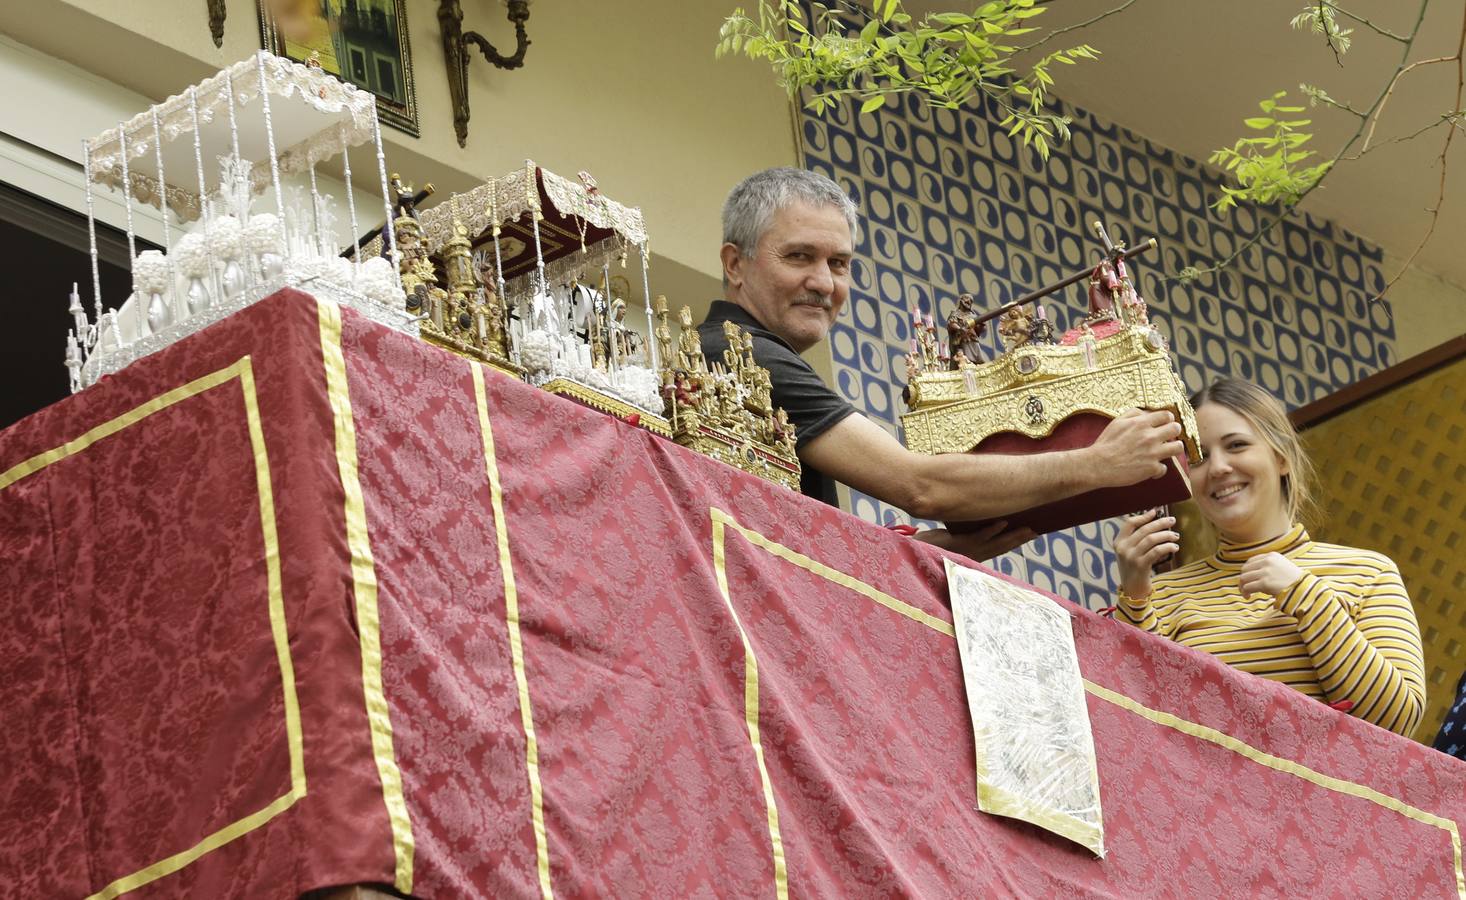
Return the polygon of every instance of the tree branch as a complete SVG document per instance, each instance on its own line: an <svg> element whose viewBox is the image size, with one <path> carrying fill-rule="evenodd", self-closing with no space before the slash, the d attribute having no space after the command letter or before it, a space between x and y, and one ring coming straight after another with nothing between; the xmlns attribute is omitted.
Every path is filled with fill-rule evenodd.
<svg viewBox="0 0 1466 900"><path fill-rule="evenodd" d="M1403 75L1421 66L1437 63L1455 61L1459 59L1459 52L1456 56L1442 57L1421 60L1398 69L1392 78L1383 96L1376 103L1371 112L1373 119L1368 130L1361 153L1367 152L1385 105L1391 97L1396 84Z"/></svg>
<svg viewBox="0 0 1466 900"><path fill-rule="evenodd" d="M1362 120L1367 118L1367 114L1355 109L1350 104L1337 101L1327 97L1319 97L1318 100L1326 105L1352 114Z"/></svg>
<svg viewBox="0 0 1466 900"><path fill-rule="evenodd" d="M1208 274L1212 274L1230 265L1244 253L1257 244L1300 205L1304 199L1322 184L1337 163L1343 158L1359 139L1369 124L1372 135L1372 123L1377 120L1378 114L1402 73L1419 64L1406 64L1409 54L1420 31L1430 0L1421 0L1413 28L1405 40L1400 61L1394 74L1385 88L1370 107L1353 135L1342 145L1329 164L1329 170L1308 188L1300 193L1294 202L1281 210L1266 224L1260 227L1254 235L1222 260L1205 267L1188 267L1175 275L1169 276L1165 281L1190 280ZM1457 107L1461 104L1458 98Z"/></svg>
<svg viewBox="0 0 1466 900"><path fill-rule="evenodd" d="M1442 121L1452 121L1452 127L1447 130L1447 135L1438 158L1440 173L1438 193L1435 204L1429 210L1431 217L1430 224L1419 242L1395 274L1388 280L1375 297L1370 300L1371 304L1382 300L1391 287L1401 279L1430 240L1438 223L1440 210L1444 202L1448 169L1448 152L1457 129L1455 121L1447 117ZM1466 84L1466 56L1462 56L1466 48L1466 15L1463 15L1462 29L1454 59L1457 70L1457 83L1455 108L1460 111L1462 104L1463 88Z"/></svg>
<svg viewBox="0 0 1466 900"><path fill-rule="evenodd" d="M1083 29L1104 19L1122 12L1138 0L1126 0L1121 5L1104 12L1084 22L1053 31L1034 43L1018 48L1014 51L1014 56L1036 49L1055 37L1066 32Z"/></svg>
<svg viewBox="0 0 1466 900"><path fill-rule="evenodd" d="M1326 43L1333 54L1337 65L1342 68L1343 64L1341 54L1338 46L1336 45L1332 34L1329 34L1326 29L1325 36ZM1318 0L1317 7L1319 11L1319 15L1321 22L1323 19L1325 6L1333 7L1325 0Z"/></svg>
<svg viewBox="0 0 1466 900"><path fill-rule="evenodd" d="M1404 43L1411 39L1378 26L1368 19L1348 11L1332 3L1327 3L1335 12L1357 23L1364 25L1382 36Z"/></svg>
<svg viewBox="0 0 1466 900"><path fill-rule="evenodd" d="M1458 120L1463 114L1460 110L1443 114L1433 123L1426 125L1407 135L1396 137L1382 142L1351 156L1340 157L1340 161L1352 162L1359 159L1368 152L1372 152L1386 146L1409 141L1443 125L1449 125L1453 127L1460 127Z"/></svg>

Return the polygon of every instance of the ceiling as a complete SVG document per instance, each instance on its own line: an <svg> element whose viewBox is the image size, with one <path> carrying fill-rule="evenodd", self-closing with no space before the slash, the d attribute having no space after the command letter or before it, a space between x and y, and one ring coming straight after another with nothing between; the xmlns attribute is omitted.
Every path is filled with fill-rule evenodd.
<svg viewBox="0 0 1466 900"><path fill-rule="evenodd" d="M1055 94L1101 118L1121 124L1152 141L1200 160L1247 134L1242 119L1258 114L1257 102L1283 89L1300 100L1299 82L1314 84L1359 109L1368 109L1385 88L1401 60L1403 45L1354 22L1353 44L1339 66L1320 37L1288 27L1292 17L1306 6L1303 0L1280 4L1274 0L1135 0L1120 13L1054 39L1045 50L1087 42L1101 52L1100 59L1057 68ZM1447 133L1444 126L1407 142L1384 143L1426 126L1454 107L1457 86L1454 62L1421 66L1401 78L1380 119L1372 151L1359 160L1342 162L1302 204L1305 211L1331 220L1385 248L1396 261L1408 257L1425 234L1440 186L1439 156ZM1462 133L1451 143L1446 198L1432 239L1416 259L1416 266L1466 288L1466 133ZM1461 33L1466 0L1432 0L1409 60L1413 61L1454 55ZM1343 7L1397 34L1409 33L1420 9L1419 1L1353 0ZM1081 23L1124 4L1124 0L1050 0L1034 23L1052 29ZM1309 111L1320 157L1329 158L1353 135L1359 121L1347 112L1321 108ZM913 13L971 8L966 0L907 0L906 8Z"/></svg>

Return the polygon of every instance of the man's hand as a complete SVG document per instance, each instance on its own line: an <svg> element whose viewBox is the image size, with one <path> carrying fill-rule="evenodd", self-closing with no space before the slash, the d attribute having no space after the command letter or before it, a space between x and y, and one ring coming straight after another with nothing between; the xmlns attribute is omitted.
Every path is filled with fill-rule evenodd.
<svg viewBox="0 0 1466 900"><path fill-rule="evenodd" d="M1123 518L1113 546L1118 562L1120 589L1131 598L1140 600L1149 596L1151 589L1151 572L1156 563L1179 550L1179 535L1174 529L1176 518L1159 516L1155 509L1133 516Z"/></svg>
<svg viewBox="0 0 1466 900"><path fill-rule="evenodd" d="M1166 472L1165 461L1184 452L1184 445L1178 440L1183 430L1169 411L1145 411L1130 409L1111 421L1088 451L1092 462L1106 486L1123 487L1148 479L1162 477Z"/></svg>
<svg viewBox="0 0 1466 900"><path fill-rule="evenodd" d="M1256 556L1247 561L1242 567L1239 578L1239 588L1244 598L1260 593L1276 597L1295 585L1305 574L1303 570L1282 554L1274 552Z"/></svg>
<svg viewBox="0 0 1466 900"><path fill-rule="evenodd" d="M983 562L1010 551L1034 539L1037 535L1028 527L1009 529L1007 521L997 521L974 532L957 535L945 529L932 529L919 532L913 537L938 547L958 553L978 562Z"/></svg>

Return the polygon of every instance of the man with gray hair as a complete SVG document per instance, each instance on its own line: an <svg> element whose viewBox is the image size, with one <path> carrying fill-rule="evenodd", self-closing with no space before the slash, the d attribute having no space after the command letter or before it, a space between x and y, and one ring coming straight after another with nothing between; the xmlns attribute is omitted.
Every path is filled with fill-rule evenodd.
<svg viewBox="0 0 1466 900"><path fill-rule="evenodd" d="M967 521L990 519L1099 488L1128 485L1166 473L1165 460L1181 453L1180 428L1169 412L1133 412L1113 420L1090 447L1024 456L953 454L931 456L908 451L884 429L860 414L825 384L800 354L824 339L848 297L859 212L840 186L814 171L776 167L750 176L733 189L723 207L722 263L724 298L714 302L699 332L705 355L717 359L727 347L722 322L732 321L751 334L755 361L770 371L773 403L785 409L796 430L796 449L804 471L802 492L836 506L835 480L924 519ZM1005 552L1035 537L1028 529L1007 530L1001 521L981 531L958 535L941 528L918 532L917 538L980 560Z"/></svg>

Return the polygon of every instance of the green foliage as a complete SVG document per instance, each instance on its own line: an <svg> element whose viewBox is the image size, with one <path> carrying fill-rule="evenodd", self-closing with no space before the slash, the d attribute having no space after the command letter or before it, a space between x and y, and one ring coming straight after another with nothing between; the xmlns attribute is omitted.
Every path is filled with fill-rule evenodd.
<svg viewBox="0 0 1466 900"><path fill-rule="evenodd" d="M1304 111L1304 107L1281 105L1288 92L1284 91L1258 103L1263 115L1244 119L1244 126L1262 134L1239 139L1233 147L1215 151L1208 160L1211 164L1220 166L1235 178L1241 188L1223 187L1223 194L1212 206L1219 211L1225 211L1241 200L1267 205L1279 203L1290 207L1318 182L1332 166L1332 161L1310 166L1301 165L1316 154L1304 148L1313 135L1298 130L1311 124L1311 119L1289 118Z"/></svg>
<svg viewBox="0 0 1466 900"><path fill-rule="evenodd" d="M1341 28L1338 24L1334 5L1326 0L1320 0L1305 7L1303 11L1293 18L1290 23L1293 28L1299 30L1309 28L1315 34L1323 35L1327 43L1337 56L1342 56L1350 47L1353 30Z"/></svg>
<svg viewBox="0 0 1466 900"><path fill-rule="evenodd" d="M1310 107L1315 107L1320 103L1342 109L1344 105L1335 100L1322 88L1306 83L1299 83L1299 90L1308 97Z"/></svg>
<svg viewBox="0 0 1466 900"><path fill-rule="evenodd" d="M1035 0L989 0L968 13L947 12L927 14L917 23L898 0L874 0L870 11L849 3L848 11L869 17L862 27L847 29L834 10L817 1L809 18L796 0L759 0L756 18L737 8L721 27L716 55L741 54L771 63L781 84L793 97L806 87L813 90L805 102L808 109L819 114L846 98L860 99L863 115L879 109L891 95L920 92L931 106L957 109L978 94L995 100L1005 115L1000 124L1047 160L1051 144L1069 139L1069 119L1046 111L1048 92L1054 83L1051 68L1097 57L1097 50L1085 44L1045 54L1020 73L1013 57L1023 50L1013 39L1037 30L1027 22L1045 11Z"/></svg>

